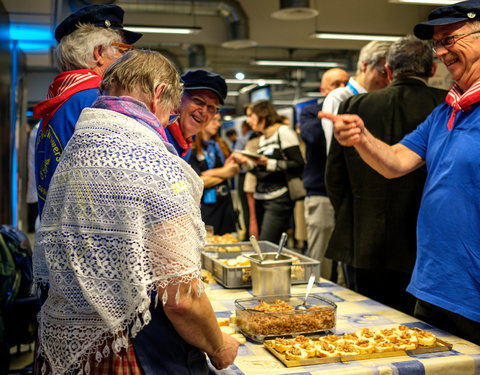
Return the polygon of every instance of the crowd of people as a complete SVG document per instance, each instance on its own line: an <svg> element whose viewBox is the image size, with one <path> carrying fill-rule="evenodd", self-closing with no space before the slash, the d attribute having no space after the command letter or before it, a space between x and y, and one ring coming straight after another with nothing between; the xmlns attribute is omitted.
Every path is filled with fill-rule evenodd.
<svg viewBox="0 0 480 375"><path fill-rule="evenodd" d="M470 0L433 10L428 20L415 26L414 33L395 42L369 42L360 52L354 77L338 67L323 73L320 90L324 99L302 111L299 124L292 124L266 99L247 104L240 135L232 129L221 138L221 108L229 91L224 77L201 68L179 75L172 63L159 52L131 48L142 35L122 28L123 10L115 5L89 5L70 15L56 27L56 61L61 72L50 86L47 99L36 106L33 113L41 120L35 139L35 172L40 220L34 248L34 277L43 290L34 367L39 374L108 373L138 374L178 373L209 374L209 365L222 370L234 362L239 342L221 332L201 280L201 252L205 244L205 224L213 227L215 234L238 232L278 244L282 234L296 225L306 225L307 255L320 261L322 276L480 345L480 263L479 204L477 198L480 192L478 118L480 37L480 0ZM444 63L456 84L449 92L427 86L436 69L430 40L437 58ZM305 224L294 223L295 200L288 183L294 178L303 178ZM234 205L232 187L238 195L239 205ZM301 144L305 143L306 157L302 154Z"/></svg>

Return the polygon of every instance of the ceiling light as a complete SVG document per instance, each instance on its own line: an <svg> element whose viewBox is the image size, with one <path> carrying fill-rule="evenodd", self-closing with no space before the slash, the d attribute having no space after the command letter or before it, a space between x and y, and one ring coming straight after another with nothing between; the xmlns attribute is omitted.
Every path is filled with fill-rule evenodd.
<svg viewBox="0 0 480 375"><path fill-rule="evenodd" d="M246 93L251 90L257 87L259 85L255 83L253 83L249 85L241 88L239 91L240 94L242 94Z"/></svg>
<svg viewBox="0 0 480 375"><path fill-rule="evenodd" d="M132 26L128 25L130 26L125 26L125 29L136 32L143 33L170 34L197 34L202 31L202 27L189 27L167 26Z"/></svg>
<svg viewBox="0 0 480 375"><path fill-rule="evenodd" d="M324 62L308 61L286 60L255 60L251 61L251 65L270 66L275 66L298 67L306 67L327 68L332 68L341 66L341 64L334 62Z"/></svg>
<svg viewBox="0 0 480 375"><path fill-rule="evenodd" d="M280 9L276 11L271 14L272 17L281 20L302 20L312 18L318 15L318 11L314 9L309 8L309 0L280 0Z"/></svg>
<svg viewBox="0 0 480 375"><path fill-rule="evenodd" d="M245 79L241 80L233 79L226 79L226 83L229 84L250 84L261 85L259 84L268 85L279 85L286 84L289 82L288 81L280 79Z"/></svg>
<svg viewBox="0 0 480 375"><path fill-rule="evenodd" d="M225 48L236 49L240 49L252 47L254 47L258 44L254 41L249 39L236 39L234 40L229 40L222 43L221 42L221 46Z"/></svg>
<svg viewBox="0 0 480 375"><path fill-rule="evenodd" d="M403 36L395 35L389 35L367 34L357 34L339 33L335 33L316 31L309 36L312 38L325 39L348 40L373 41L373 40L380 41L386 41L393 42L397 40Z"/></svg>
<svg viewBox="0 0 480 375"><path fill-rule="evenodd" d="M324 97L321 92L308 92L304 94L306 95L304 96L317 98Z"/></svg>
<svg viewBox="0 0 480 375"><path fill-rule="evenodd" d="M236 73L235 78L239 80L241 80L245 79L245 74L241 72L237 72L239 73Z"/></svg>
<svg viewBox="0 0 480 375"><path fill-rule="evenodd" d="M402 3L411 4L430 5L450 5L458 2L458 0L408 0L389 0L390 3Z"/></svg>

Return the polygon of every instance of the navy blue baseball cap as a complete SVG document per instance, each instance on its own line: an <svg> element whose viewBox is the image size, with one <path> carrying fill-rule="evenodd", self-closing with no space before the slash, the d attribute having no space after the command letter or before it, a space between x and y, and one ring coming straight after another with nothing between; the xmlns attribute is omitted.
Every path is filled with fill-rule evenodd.
<svg viewBox="0 0 480 375"><path fill-rule="evenodd" d="M429 14L428 21L422 22L414 26L414 35L420 39L432 39L435 26L442 26L464 21L473 20L480 20L480 0L469 0L467 1L460 2L446 6L440 7L434 10Z"/></svg>
<svg viewBox="0 0 480 375"><path fill-rule="evenodd" d="M118 6L113 4L104 5L100 4L96 4L86 6L73 13L64 20L56 27L55 34L55 39L59 42L65 36L70 34L76 30L79 23L86 24L91 24L98 27L114 29L123 31L126 43L131 44L135 43L143 34L127 30L123 28L123 22L124 10Z"/></svg>
<svg viewBox="0 0 480 375"><path fill-rule="evenodd" d="M191 70L181 75L182 80L184 85L183 86L185 91L196 90L202 89L211 91L216 94L221 105L223 105L227 95L228 88L225 79L218 74L201 69L197 69Z"/></svg>

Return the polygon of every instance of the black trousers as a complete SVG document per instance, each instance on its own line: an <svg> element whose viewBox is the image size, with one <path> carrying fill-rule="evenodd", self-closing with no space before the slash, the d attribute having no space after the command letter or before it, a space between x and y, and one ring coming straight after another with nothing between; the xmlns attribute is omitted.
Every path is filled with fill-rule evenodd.
<svg viewBox="0 0 480 375"><path fill-rule="evenodd" d="M436 327L446 331L454 335L472 342L480 346L480 322L474 321L452 312L437 306L421 300L417 300L415 308L414 316Z"/></svg>
<svg viewBox="0 0 480 375"><path fill-rule="evenodd" d="M405 290L410 282L411 274L409 273L390 270L376 269L365 269L355 268L348 266L348 272L346 276L347 282L347 287L374 300L384 304L409 315L413 315L416 302L416 298Z"/></svg>

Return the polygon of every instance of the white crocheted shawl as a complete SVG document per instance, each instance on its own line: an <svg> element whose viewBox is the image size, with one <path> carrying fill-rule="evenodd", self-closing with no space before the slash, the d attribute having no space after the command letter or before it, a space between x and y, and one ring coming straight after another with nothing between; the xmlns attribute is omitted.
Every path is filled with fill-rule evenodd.
<svg viewBox="0 0 480 375"><path fill-rule="evenodd" d="M88 357L93 354L98 361L112 352L127 346L126 334L133 336L150 321L151 292L170 284L189 283L195 278L200 279L201 260L200 252L204 245L205 231L199 208L203 185L200 179L187 163L167 150L160 137L151 129L124 115L109 110L89 108L82 112L74 134L64 151L51 183L39 230L36 236L34 255L34 273L37 282L49 284L49 295L39 314L40 353L46 358L54 374L89 373ZM165 304L167 297L166 292L160 297Z"/></svg>

